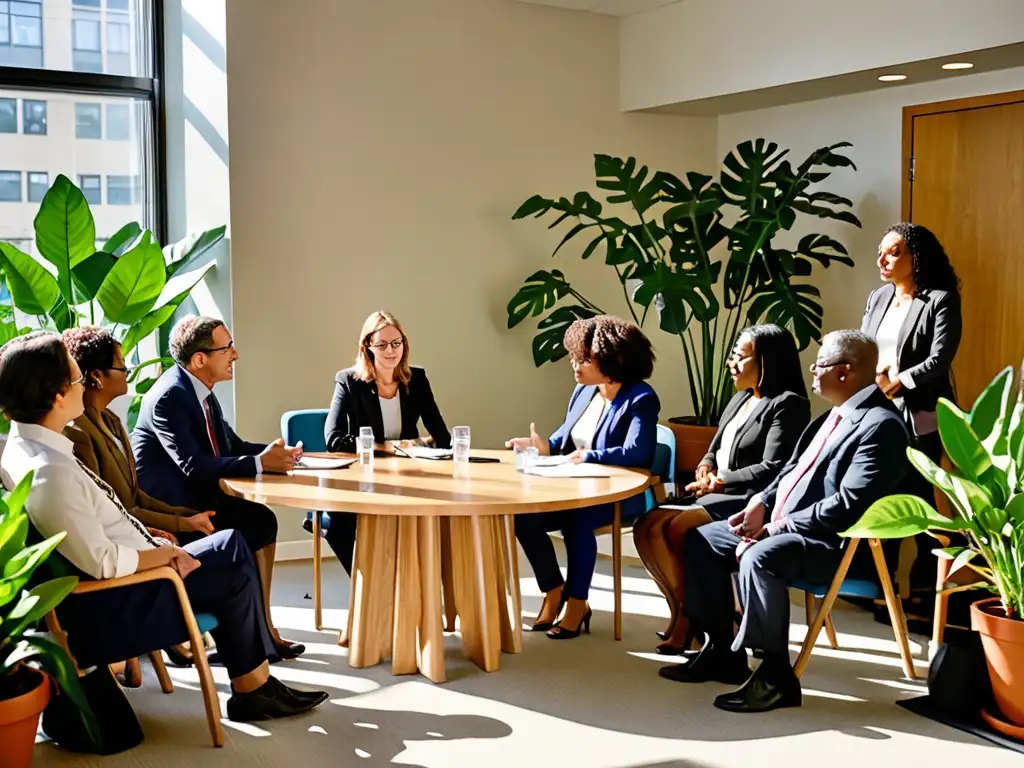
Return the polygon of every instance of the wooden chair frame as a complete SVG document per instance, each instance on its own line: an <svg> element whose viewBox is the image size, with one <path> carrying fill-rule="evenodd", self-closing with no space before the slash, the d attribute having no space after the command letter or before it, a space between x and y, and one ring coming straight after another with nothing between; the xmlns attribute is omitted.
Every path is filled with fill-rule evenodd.
<svg viewBox="0 0 1024 768"><path fill-rule="evenodd" d="M910 679L917 679L913 658L910 651L907 626L900 598L895 592L884 557L880 539L872 538L868 542L881 584L905 674ZM861 539L851 538L835 575L818 609L808 623L808 630L794 667L795 674L800 677L807 666L817 638L825 624L829 622L831 610L840 591ZM809 617L812 612L814 596L808 592L806 606ZM833 628L829 633L829 640L833 648L839 648Z"/></svg>
<svg viewBox="0 0 1024 768"><path fill-rule="evenodd" d="M219 702L216 688L207 658L202 636L182 580L176 571L166 565L115 579L80 581L71 594L85 594L119 588L164 579L171 581L174 586L188 631L195 665L198 672L210 733L215 747L223 747L224 739ZM148 653L164 694L173 693L173 686L159 650ZM47 627L75 663L55 611L50 611L46 617ZM138 658L126 661L141 680Z"/></svg>

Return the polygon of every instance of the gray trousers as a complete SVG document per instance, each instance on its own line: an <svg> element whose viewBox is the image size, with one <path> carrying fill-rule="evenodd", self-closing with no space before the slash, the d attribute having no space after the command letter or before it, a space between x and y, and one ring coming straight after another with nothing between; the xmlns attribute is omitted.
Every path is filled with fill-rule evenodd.
<svg viewBox="0 0 1024 768"><path fill-rule="evenodd" d="M790 611L788 584L800 580L828 585L833 577L843 554L835 546L790 533L784 533L761 540L747 550L738 563L734 552L742 539L731 531L728 521L721 520L690 530L684 542L684 561L686 589L684 611L695 627L707 632L712 642L721 650L731 641L733 650L756 648L768 653L787 653ZM738 572L739 601L744 610L737 637L732 638L734 607L731 574Z"/></svg>

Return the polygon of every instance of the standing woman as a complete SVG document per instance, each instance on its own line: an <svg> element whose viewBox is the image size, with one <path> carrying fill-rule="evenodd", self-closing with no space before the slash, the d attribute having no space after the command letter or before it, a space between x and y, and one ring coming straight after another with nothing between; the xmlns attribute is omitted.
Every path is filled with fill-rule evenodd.
<svg viewBox="0 0 1024 768"><path fill-rule="evenodd" d="M655 357L650 342L637 325L609 315L574 321L565 332L563 344L570 357L577 384L570 399L565 421L547 440L539 436L531 423L530 436L508 440L506 447L536 447L540 455L564 455L573 463L590 463L650 469L654 460L660 404L656 393L645 380L652 374ZM514 532L530 563L545 600L532 628L534 632L548 630L548 637L558 640L572 639L589 630L591 611L587 602L598 553L595 530L613 522L614 505L602 504L586 508L555 512L516 515ZM567 579L563 579L548 531L562 531L567 555ZM623 520L635 518L647 510L644 493L621 501ZM563 605L566 611L558 622Z"/></svg>
<svg viewBox="0 0 1024 768"><path fill-rule="evenodd" d="M426 442L419 439L418 425L421 419L435 447L449 448L451 444L449 431L435 400L425 370L409 365L410 350L408 340L398 320L389 312L377 311L368 317L362 326L355 365L336 374L333 396L325 426L327 451L355 453L358 433L362 427L372 427L379 450L390 450L393 443ZM356 515L345 512L330 512L325 538L347 572L351 573L355 537Z"/></svg>
<svg viewBox="0 0 1024 768"><path fill-rule="evenodd" d="M917 223L898 223L885 232L879 247L878 266L885 285L869 294L861 329L875 338L879 349L877 384L901 411L911 437L911 444L938 465L942 456L942 446L937 427L936 406L939 398L956 400L951 366L962 336L960 284L943 246L931 231ZM918 556L910 572L910 585L925 588L933 595L934 573L931 569L931 558ZM919 472L911 472L906 481L906 490L934 504L940 496ZM923 536L918 542L918 552L927 552L929 541Z"/></svg>
<svg viewBox="0 0 1024 768"><path fill-rule="evenodd" d="M744 508L750 497L768 487L790 456L810 418L810 405L795 341L789 331L774 324L760 324L742 330L726 363L737 392L725 408L718 429L706 455L697 468L695 481L684 489L695 498L689 503L672 503L650 511L632 527L638 553L669 603L671 618L668 631L659 634L665 642L657 647L657 653L675 655L685 649L689 626L682 614L684 595L683 539L689 529L710 521L725 519Z"/></svg>

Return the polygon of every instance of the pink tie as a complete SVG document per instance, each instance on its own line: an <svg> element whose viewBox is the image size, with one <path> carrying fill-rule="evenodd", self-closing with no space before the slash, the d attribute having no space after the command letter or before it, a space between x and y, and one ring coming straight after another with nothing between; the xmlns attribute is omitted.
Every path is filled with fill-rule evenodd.
<svg viewBox="0 0 1024 768"><path fill-rule="evenodd" d="M210 403L210 399L208 396L203 402L203 406L208 434L214 456L218 456L220 455L218 446L213 425L212 413Z"/></svg>
<svg viewBox="0 0 1024 768"><path fill-rule="evenodd" d="M822 452L827 441L838 425L841 420L838 410L833 410L830 416L822 426L811 445L804 451L796 468L783 477L780 481L775 503L771 518L773 522L784 518L785 505L792 492L808 471L812 469Z"/></svg>

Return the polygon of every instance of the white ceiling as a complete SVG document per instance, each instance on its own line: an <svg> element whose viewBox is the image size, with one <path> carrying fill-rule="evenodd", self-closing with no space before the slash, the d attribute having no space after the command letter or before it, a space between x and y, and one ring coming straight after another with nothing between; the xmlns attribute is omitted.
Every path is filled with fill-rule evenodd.
<svg viewBox="0 0 1024 768"><path fill-rule="evenodd" d="M638 14L659 7L671 4L682 0L518 0L521 2L567 9L585 11L623 17Z"/></svg>

